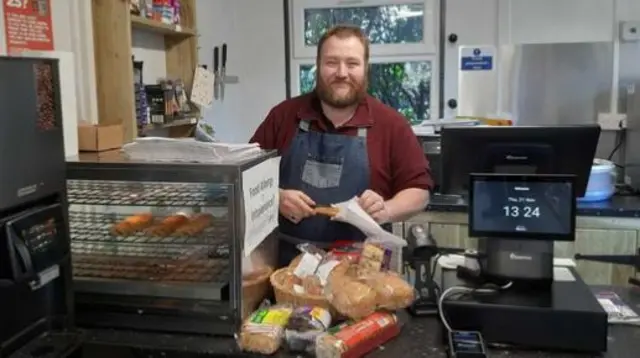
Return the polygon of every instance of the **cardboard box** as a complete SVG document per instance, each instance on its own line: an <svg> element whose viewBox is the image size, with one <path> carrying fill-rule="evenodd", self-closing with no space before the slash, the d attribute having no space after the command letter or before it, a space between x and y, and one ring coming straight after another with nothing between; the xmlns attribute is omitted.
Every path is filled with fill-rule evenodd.
<svg viewBox="0 0 640 358"><path fill-rule="evenodd" d="M122 126L118 124L108 125L95 125L84 122L80 122L78 126L78 143L79 151L85 151L98 152L120 148L123 146L123 130Z"/></svg>

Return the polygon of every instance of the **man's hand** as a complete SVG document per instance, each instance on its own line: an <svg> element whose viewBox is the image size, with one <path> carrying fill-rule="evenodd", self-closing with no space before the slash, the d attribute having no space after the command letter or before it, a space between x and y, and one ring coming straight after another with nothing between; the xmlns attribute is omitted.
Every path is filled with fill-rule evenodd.
<svg viewBox="0 0 640 358"><path fill-rule="evenodd" d="M279 207L280 213L286 218L296 224L300 222L303 219L314 215L313 207L315 206L315 202L304 193L302 191L294 190L286 190L280 189Z"/></svg>
<svg viewBox="0 0 640 358"><path fill-rule="evenodd" d="M371 190L367 190L358 198L358 202L365 212L366 212L375 220L380 224L387 223L391 221L391 217L384 200L380 195L375 192Z"/></svg>

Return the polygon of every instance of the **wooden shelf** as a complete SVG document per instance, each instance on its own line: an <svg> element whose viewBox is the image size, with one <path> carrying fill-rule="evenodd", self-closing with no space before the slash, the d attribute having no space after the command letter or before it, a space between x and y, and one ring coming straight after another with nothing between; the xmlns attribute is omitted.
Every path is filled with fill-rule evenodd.
<svg viewBox="0 0 640 358"><path fill-rule="evenodd" d="M198 61L197 46L196 0L181 0L180 15L181 28L130 14L130 1L102 0L92 0L92 18L93 22L94 50L99 122L101 124L119 124L123 125L125 142L130 142L138 138L138 131L145 130L137 126L135 96L132 85L134 82L132 66L133 47L132 36L134 29L161 34L164 38L166 71L167 78L181 79L188 91L191 87ZM190 136L193 127L185 124L165 127L171 137Z"/></svg>
<svg viewBox="0 0 640 358"><path fill-rule="evenodd" d="M196 35L196 31L190 28L186 27L182 27L178 25L170 25L166 24L153 20L134 15L131 15L131 24L132 28L134 28L146 31L162 34L166 36L179 37L190 37Z"/></svg>

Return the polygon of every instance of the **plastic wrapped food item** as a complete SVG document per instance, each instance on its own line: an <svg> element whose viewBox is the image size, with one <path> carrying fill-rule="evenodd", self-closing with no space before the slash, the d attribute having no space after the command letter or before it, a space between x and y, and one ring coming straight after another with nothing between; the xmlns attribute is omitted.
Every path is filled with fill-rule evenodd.
<svg viewBox="0 0 640 358"><path fill-rule="evenodd" d="M323 291L323 287L319 278L314 275L303 277L302 282L302 286L303 292L312 295L321 295Z"/></svg>
<svg viewBox="0 0 640 358"><path fill-rule="evenodd" d="M405 308L411 305L415 298L414 288L412 286L396 273L388 272L379 272L365 278L362 280L376 292L376 297L377 307L381 309L391 310L391 311Z"/></svg>
<svg viewBox="0 0 640 358"><path fill-rule="evenodd" d="M334 244L329 253L331 255L335 258L342 260L348 260L352 263L358 263L362 249L364 244L361 242L351 242L339 241Z"/></svg>
<svg viewBox="0 0 640 358"><path fill-rule="evenodd" d="M388 269L391 258L391 250L380 244L369 243L365 243L361 252L357 271L358 276L367 276L380 271Z"/></svg>
<svg viewBox="0 0 640 358"><path fill-rule="evenodd" d="M315 344L317 337L325 332L331 323L331 316L328 310L321 307L311 306L303 306L295 309L290 318L285 331L286 342L290 351L297 352L307 352L312 353L315 349Z"/></svg>
<svg viewBox="0 0 640 358"><path fill-rule="evenodd" d="M358 280L345 276L339 278L337 277L331 280L330 284L327 285L325 289L329 303L341 314L349 318L357 320L372 314L376 308L376 292L368 285Z"/></svg>
<svg viewBox="0 0 640 358"><path fill-rule="evenodd" d="M293 311L292 307L285 305L276 305L255 311L243 324L238 339L240 348L244 351L268 355L275 353L280 348L284 334L284 330Z"/></svg>
<svg viewBox="0 0 640 358"><path fill-rule="evenodd" d="M317 337L316 342L315 353L317 358L354 358L361 357L398 335L400 331L396 316L394 314L382 312L376 312L360 321L353 323L347 323L329 329L327 333Z"/></svg>
<svg viewBox="0 0 640 358"><path fill-rule="evenodd" d="M319 265L325 260L326 252L318 248L311 244L301 244L296 247L303 253L293 259L289 266L295 275L301 278L314 275Z"/></svg>
<svg viewBox="0 0 640 358"><path fill-rule="evenodd" d="M318 267L315 274L318 278L320 282L321 286L325 286L334 278L340 278L346 276L351 263L348 258L340 257L333 257L330 253L325 260Z"/></svg>
<svg viewBox="0 0 640 358"><path fill-rule="evenodd" d="M294 292L294 291L302 289L302 279L296 276L290 271L286 271L282 276L282 282L283 288L289 292ZM296 287L301 287L299 288Z"/></svg>

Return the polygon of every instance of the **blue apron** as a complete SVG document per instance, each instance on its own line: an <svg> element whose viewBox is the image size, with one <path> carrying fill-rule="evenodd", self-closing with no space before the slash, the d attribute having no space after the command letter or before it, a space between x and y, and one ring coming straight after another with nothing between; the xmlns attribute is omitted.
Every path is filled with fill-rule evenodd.
<svg viewBox="0 0 640 358"><path fill-rule="evenodd" d="M367 128L358 128L357 136L319 132L310 130L310 120L300 120L298 131L286 153L282 156L280 170L280 188L298 190L306 194L319 206L325 206L335 203L346 201L361 194L369 188L370 172L366 142ZM321 248L326 248L338 240L349 240L360 241L365 238L363 233L349 224L332 221L324 216L317 215L303 220L296 224L281 216L279 218L279 228L281 235L279 247L279 258L280 266L288 265L291 260L300 253L295 246L300 243L309 242Z"/></svg>

